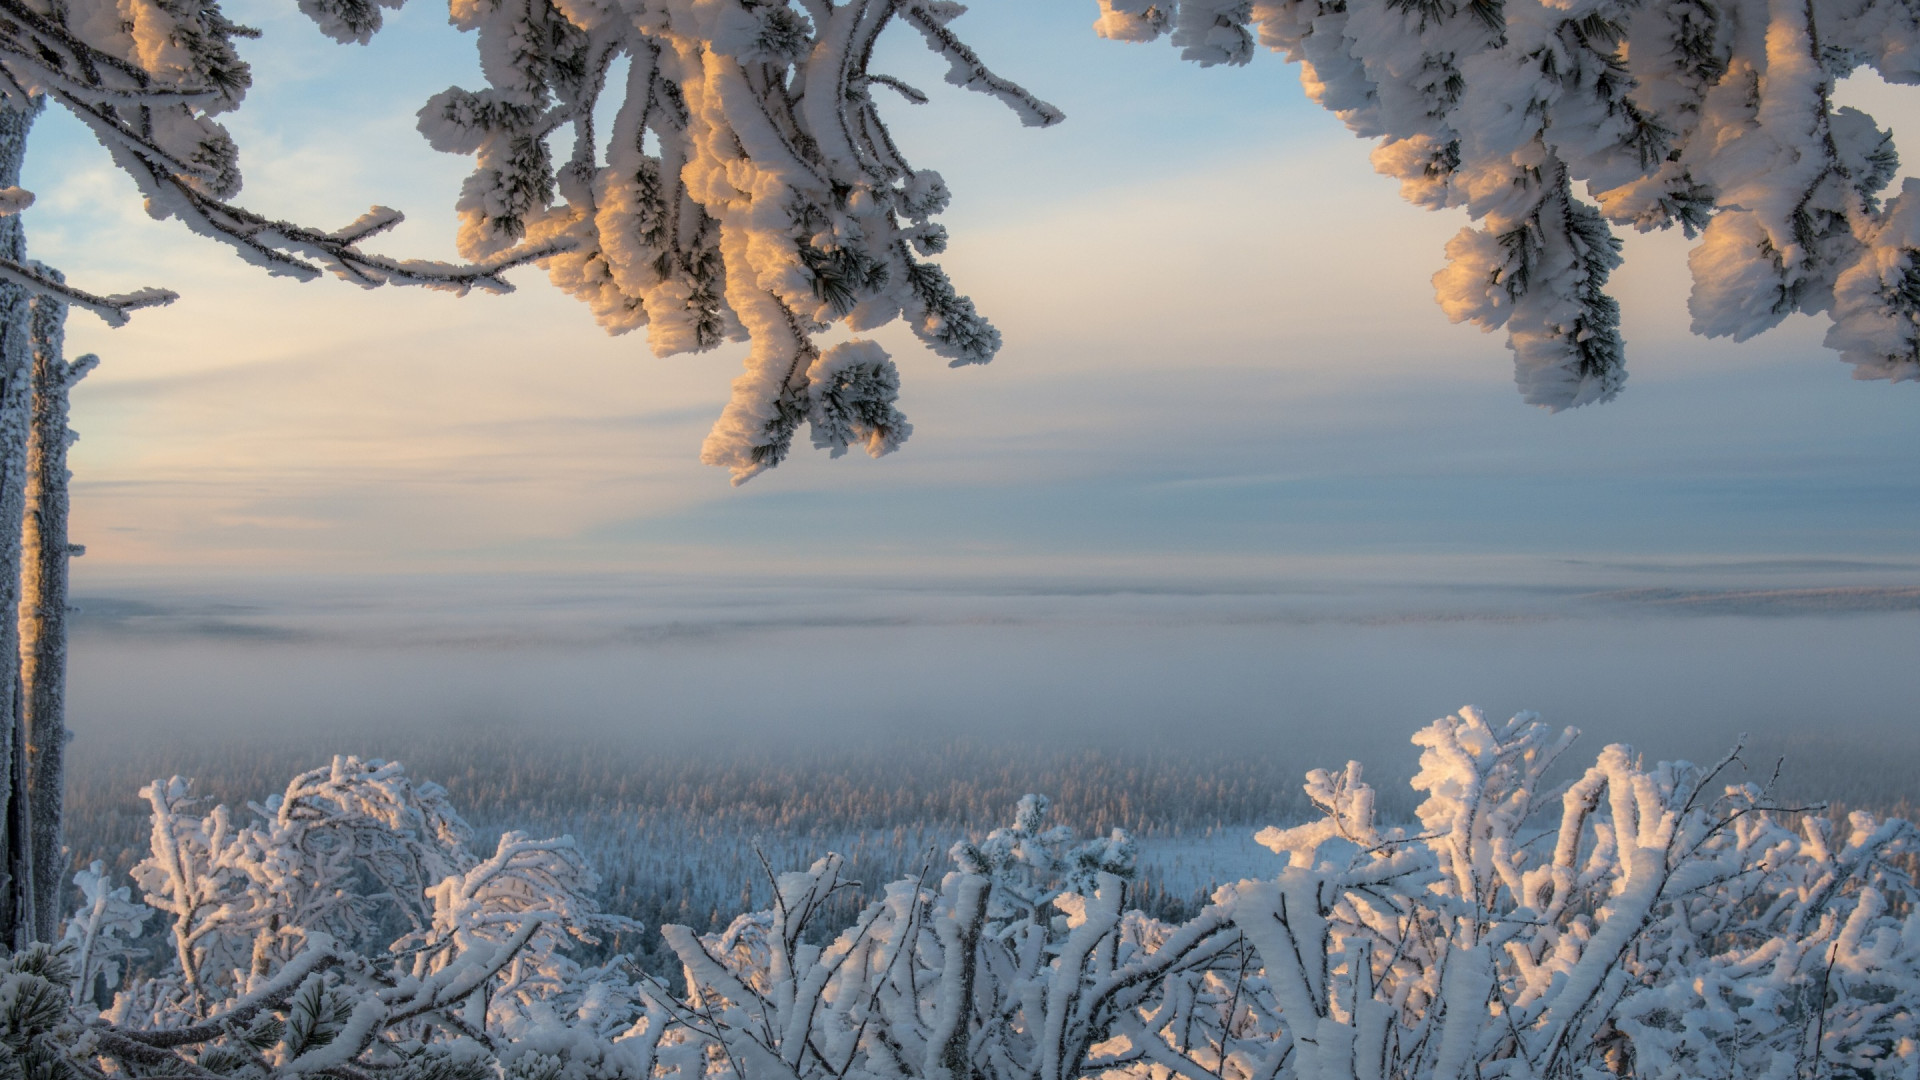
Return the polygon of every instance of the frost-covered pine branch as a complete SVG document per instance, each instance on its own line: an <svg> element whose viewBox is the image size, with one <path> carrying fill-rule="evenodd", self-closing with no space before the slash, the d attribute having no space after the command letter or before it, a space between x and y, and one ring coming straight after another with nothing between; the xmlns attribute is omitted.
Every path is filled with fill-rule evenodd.
<svg viewBox="0 0 1920 1080"><path fill-rule="evenodd" d="M566 243L570 249L545 261L553 281L587 303L602 326L616 334L645 326L656 355L708 350L729 339L752 342L745 370L703 450L704 461L729 468L736 484L783 460L801 423L811 424L813 443L837 455L856 444L877 457L897 447L912 429L895 407L899 380L893 362L876 343L857 339L824 349L817 340L833 324L863 332L902 317L927 346L956 365L984 363L997 351L1001 337L928 257L945 249L947 232L934 220L950 199L940 175L907 163L882 117L875 91L923 102L923 92L869 67L876 40L892 26L905 25L949 63L948 82L1002 100L1029 126L1055 124L1063 114L989 69L948 25L964 8L944 0L557 0L482 5L455 0L453 21L475 34L488 87L439 93L420 113L420 129L437 149L477 157L459 200L461 253L477 261L526 245ZM322 16L322 28L342 39L370 34L371 24ZM595 108L609 92L620 102L609 132L595 131ZM557 161L548 147L570 128L572 151ZM627 60L624 86L606 85L620 58Z"/></svg>
<svg viewBox="0 0 1920 1080"><path fill-rule="evenodd" d="M1524 399L1555 410L1611 399L1626 378L1616 304L1604 289L1620 247L1610 228L1680 229L1701 239L1691 255L1693 331L1746 341L1796 312L1829 316L1827 341L1862 379L1920 380L1920 187L1912 180L1884 204L1880 196L1898 169L1891 135L1864 112L1832 103L1835 82L1863 67L1896 84L1920 83L1920 18L1901 0L1100 0L1097 34L1131 42L1166 36L1185 58L1204 65L1248 63L1258 42L1298 63L1307 94L1377 146L1372 161L1417 206L1464 208L1475 222L1447 245L1448 266L1434 278L1440 304L1452 320L1507 330Z"/></svg>
<svg viewBox="0 0 1920 1080"><path fill-rule="evenodd" d="M229 245L242 257L275 274L307 279L329 272L360 285L411 284L463 292L473 288L509 291L499 272L553 253L555 244L508 251L475 266L395 259L362 251L358 244L399 222L399 213L379 206L345 229L325 230L267 218L229 202L241 186L237 147L217 117L239 106L253 75L234 49L234 39L257 36L257 32L229 21L215 0L132 0L128 4L91 0L40 7L10 0L0 4L0 106L30 118L47 100L57 103L88 127L139 187L153 217L176 217L194 231ZM37 294L53 295L119 326L134 309L171 302L175 294L158 288L104 297L69 284L17 258L0 258L0 279ZM0 213L12 214L30 204L34 195L15 186L1 193ZM0 153L17 158L24 150L24 142L0 144Z"/></svg>

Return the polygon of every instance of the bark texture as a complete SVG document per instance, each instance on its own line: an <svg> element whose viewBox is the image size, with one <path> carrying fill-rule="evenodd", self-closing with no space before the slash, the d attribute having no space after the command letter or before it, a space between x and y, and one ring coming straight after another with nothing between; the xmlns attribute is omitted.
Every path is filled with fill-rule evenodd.
<svg viewBox="0 0 1920 1080"><path fill-rule="evenodd" d="M29 341L29 296L25 289L10 283L0 283L0 611L17 611L20 595L21 533L26 507L25 486L28 433L31 425L32 353ZM15 619L0 618L0 721L1 777L5 777L5 828L0 831L0 862L7 878L0 892L0 942L17 948L33 940L33 906L28 892L33 879L25 800L14 795L23 792L21 692L18 676L18 628ZM0 104L0 188L18 185L36 107L23 110ZM18 215L0 216L0 256L24 263L24 234Z"/></svg>
<svg viewBox="0 0 1920 1080"><path fill-rule="evenodd" d="M19 622L28 835L33 872L29 889L37 938L48 941L58 929L63 911L60 897L68 868L61 823L64 788L64 749L68 738L64 716L70 558L81 550L69 544L70 475L66 452L76 437L69 427L70 390L98 361L90 354L68 364L63 353L66 305L46 295L33 298L30 317L33 401L28 445Z"/></svg>

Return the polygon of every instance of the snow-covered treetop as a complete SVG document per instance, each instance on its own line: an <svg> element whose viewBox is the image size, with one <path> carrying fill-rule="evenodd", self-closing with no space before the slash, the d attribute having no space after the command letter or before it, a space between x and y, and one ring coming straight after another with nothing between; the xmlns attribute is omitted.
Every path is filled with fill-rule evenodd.
<svg viewBox="0 0 1920 1080"><path fill-rule="evenodd" d="M1045 795L1029 794L1018 800L1013 825L993 830L978 843L966 839L953 845L949 854L962 872L993 880L994 888L987 915L991 920L1040 920L1043 911L1065 894L1092 894L1102 873L1131 880L1137 871L1138 851L1134 840L1121 828L1079 844L1074 829L1065 825L1043 826L1052 803Z"/></svg>
<svg viewBox="0 0 1920 1080"><path fill-rule="evenodd" d="M1826 313L1833 322L1826 339L1863 379L1920 380L1920 188L1913 180L1884 205L1879 198L1898 168L1891 136L1863 112L1832 104L1834 82L1864 66L1891 83L1920 84L1920 11L1901 0L1100 0L1097 34L1140 42L1167 36L1186 58L1204 65L1248 63L1258 42L1299 63L1307 93L1362 137L1378 139L1376 170L1399 179L1406 199L1427 208L1464 207L1480 227L1464 229L1447 247L1448 266L1434 277L1439 302L1452 320L1508 329L1520 389L1527 401L1556 410L1613 398L1625 379L1617 306L1603 286L1620 257L1610 224L1646 231L1677 226L1702 240L1691 254L1693 331L1745 341L1795 312Z"/></svg>
<svg viewBox="0 0 1920 1080"><path fill-rule="evenodd" d="M884 349L858 339L823 349L815 340L836 323L858 333L903 317L926 345L956 365L984 363L996 353L1000 335L925 257L944 250L947 232L934 220L950 199L940 174L909 165L881 119L880 97L925 102L922 91L869 67L875 43L889 27L906 26L949 63L948 82L995 96L1031 126L1057 123L1062 113L992 72L949 27L962 5L931 0L452 0L454 24L476 33L487 88L439 93L420 112L420 129L438 150L475 155L477 166L459 198L461 254L487 260L522 244L566 243L569 250L545 261L553 281L587 303L603 327L617 334L645 326L656 355L707 350L726 340L750 340L752 349L726 409L705 443L703 460L730 469L736 484L782 461L802 420L810 424L813 443L838 455L857 442L876 457L899 446L911 429L895 407L898 374ZM306 7L331 35L363 39L379 23L375 9ZM595 131L594 112L621 57L628 62L611 131ZM556 162L548 143L563 127L572 129L572 152Z"/></svg>

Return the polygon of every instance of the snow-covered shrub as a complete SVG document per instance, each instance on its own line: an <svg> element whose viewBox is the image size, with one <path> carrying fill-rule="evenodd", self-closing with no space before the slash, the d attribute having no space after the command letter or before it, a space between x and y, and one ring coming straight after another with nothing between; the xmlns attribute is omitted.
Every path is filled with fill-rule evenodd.
<svg viewBox="0 0 1920 1080"><path fill-rule="evenodd" d="M130 961L144 959L149 952L132 944L155 912L149 905L133 902L129 887L111 887L102 861L94 860L88 868L75 875L74 880L83 902L66 925L63 942L72 952L73 993L76 1000L95 1000L96 989L110 992L118 987Z"/></svg>
<svg viewBox="0 0 1920 1080"><path fill-rule="evenodd" d="M1274 878L1224 886L1197 919L1174 927L1124 911L1124 879L1104 872L1082 889L1053 896L1054 919L993 917L1022 908L1032 883L966 848L938 889L902 881L824 950L803 944L794 926L838 883L835 859L781 879L777 910L709 940L667 927L694 989L677 1018L718 1048L726 1070L757 1076L867 1075L1041 1077L1124 1074L1268 1078L1912 1075L1920 1066L1920 896L1901 865L1916 850L1912 826L1856 814L1843 823L1770 807L1753 785L1715 785L1722 771L1673 762L1644 767L1626 746L1610 746L1581 778L1552 790L1542 780L1572 739L1525 713L1497 726L1470 708L1423 729L1418 829L1383 827L1358 764L1307 778L1321 819L1260 836L1283 859Z"/></svg>
<svg viewBox="0 0 1920 1080"><path fill-rule="evenodd" d="M1186 58L1204 65L1248 63L1258 42L1298 63L1308 96L1339 116L1357 136L1379 140L1372 161L1416 206L1464 208L1475 222L1446 246L1449 265L1434 278L1440 304L1452 320L1507 330L1525 400L1554 409L1611 399L1626 379L1617 305L1604 289L1621 247L1610 225L1646 231L1679 226L1693 239L1691 312L1695 333L1746 340L1798 311L1832 318L1827 340L1861 379L1920 380L1920 184L1911 179L1884 205L1880 199L1899 167L1891 136L1862 111L1833 104L1835 82L1864 68L1895 84L1920 84L1920 18L1905 0L1100 0L1097 34L1131 42L1167 36Z"/></svg>
<svg viewBox="0 0 1920 1080"><path fill-rule="evenodd" d="M478 1030L519 1023L590 994L596 978L565 955L570 941L596 942L598 933L635 928L627 921L599 913L594 900L598 879L567 838L538 841L510 832L484 860L468 848L470 831L435 784L414 782L398 764L338 756L330 766L299 774L280 795L249 806L250 824L223 805L198 813L185 780L156 781L141 792L152 807L152 851L133 871L144 905L133 905L124 889L108 892L96 869L77 877L87 900L68 928L84 977L126 946L111 937L137 928L153 908L170 919L171 968L122 992L105 1015L133 1028L172 1028L182 1019L229 1011L236 1000L279 1001L275 994L323 995L314 1008L358 1009L346 984L332 985L342 971L357 973L419 1005L422 995L464 987L453 999L460 1022ZM322 980L303 991L289 970ZM261 999L263 985L280 988Z"/></svg>
<svg viewBox="0 0 1920 1080"><path fill-rule="evenodd" d="M1077 985L1111 971L1113 952L1103 947L1117 932L1135 856L1124 832L1074 848L1071 829L1042 827L1048 800L1030 795L1019 803L1014 825L952 850L957 867L934 886L912 879L895 882L825 949L806 943L801 935L826 898L842 884L843 859L831 854L805 872L780 875L772 912L741 917L724 934L699 937L683 926L666 926L662 931L687 968L687 999L664 1003L680 1023L721 1050L721 1056L744 1075L817 1075L823 1070L950 1078L1028 1075L1052 1047L1085 1047L1101 1014L1079 1009ZM1070 1069L1083 1056L1069 1050Z"/></svg>
<svg viewBox="0 0 1920 1080"><path fill-rule="evenodd" d="M1769 809L1754 785L1714 785L1721 771L1679 762L1643 766L1627 746L1608 746L1582 777L1558 790L1544 790L1541 777L1575 734L1553 731L1527 713L1495 726L1472 709L1421 731L1419 831L1380 828L1356 763L1340 775L1312 774L1308 789L1327 810L1322 821L1261 836L1287 863L1274 881L1227 886L1215 899L1265 961L1252 1040L1235 1031L1225 1042L1253 1070L1292 1050L1299 1076L1642 1076L1903 1075L1920 1066L1915 1011L1920 1005L1920 926L1914 881L1895 863L1916 850L1912 826L1857 814L1843 824Z"/></svg>
<svg viewBox="0 0 1920 1080"><path fill-rule="evenodd" d="M566 840L537 842L510 833L489 860L472 855L442 793L391 766L345 758L300 777L242 827L223 809L187 815L183 784L155 784L155 854L138 872L154 904L172 915L178 969L121 990L111 1009L24 1019L25 1042L89 1075L548 1080L1119 1077L1257 1080L1664 1077L1912 1077L1920 1066L1920 890L1911 874L1918 839L1908 823L1772 807L1760 788L1684 762L1647 764L1618 744L1565 783L1548 779L1574 737L1524 713L1498 725L1466 708L1421 730L1418 823L1383 824L1358 764L1307 776L1318 819L1260 833L1277 858L1272 877L1223 885L1198 917L1175 926L1127 909L1134 848L1124 832L1083 844L1045 822L1046 800L1023 799L1010 826L953 848L954 869L894 881L846 927L813 927L848 882L840 855L772 878L774 907L741 915L721 934L661 928L685 970L685 993L624 961L583 969L565 945L613 926L592 907L593 878ZM98 882L71 935L81 955L102 955L89 911L101 908ZM31 967L68 999L67 952L16 961Z"/></svg>

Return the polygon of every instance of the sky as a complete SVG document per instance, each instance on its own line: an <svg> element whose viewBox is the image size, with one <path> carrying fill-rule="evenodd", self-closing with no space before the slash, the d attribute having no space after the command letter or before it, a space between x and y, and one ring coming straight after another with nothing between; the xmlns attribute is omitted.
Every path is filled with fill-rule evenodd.
<svg viewBox="0 0 1920 1080"><path fill-rule="evenodd" d="M799 726L923 713L932 728L985 714L1077 732L1122 712L1144 727L1203 712L1235 731L1285 712L1298 729L1354 709L1409 726L1469 700L1557 709L1597 723L1635 712L1647 732L1685 714L1718 740L1758 712L1783 732L1821 708L1858 719L1862 739L1900 741L1920 688L1903 656L1920 636L1920 389L1851 380L1805 316L1740 346L1688 334L1684 237L1630 236L1616 285L1631 377L1617 402L1551 415L1519 401L1502 337L1446 322L1429 283L1464 215L1413 209L1276 55L1235 70L1184 65L1173 50L1096 39L1091 2L982 0L954 26L995 68L1066 110L1066 124L1033 131L992 101L945 86L914 35L892 35L876 65L933 91L933 103L889 114L910 161L942 172L955 194L944 266L1006 337L993 365L951 371L895 327L877 333L899 360L913 439L879 462L806 451L738 490L697 457L742 351L654 359L640 333L612 339L530 267L506 298L272 280L174 222L152 222L92 138L56 111L38 121L24 184L41 196L25 218L32 254L100 293L162 284L183 298L116 331L76 314L69 345L103 360L75 395L76 586L84 608L74 696L77 726L310 724L538 712L553 702L528 688L569 682L568 717L604 723L641 695L672 721L781 712ZM266 34L242 45L257 84L229 124L241 146L248 207L314 224L346 223L377 201L410 216L378 249L401 256L452 257L453 201L470 159L434 153L412 128L420 103L451 84L479 84L471 43L427 0L399 9L370 47L334 46L279 0L245 0L230 11ZM1853 80L1842 92L1901 135L1920 128L1920 91ZM851 684L886 690L848 706Z"/></svg>
<svg viewBox="0 0 1920 1080"><path fill-rule="evenodd" d="M909 159L943 172L955 194L947 269L1006 335L1002 356L986 369L953 371L898 332L880 334L900 360L913 440L887 461L831 460L809 450L738 492L696 455L739 364L740 348L655 360L639 334L610 339L531 268L508 298L272 280L174 222L152 223L92 139L59 112L39 122L26 181L43 199L26 217L35 254L100 291L164 284L184 298L117 331L76 315L73 349L98 351L104 365L76 395L76 475L92 573L178 569L344 570L629 568L888 567L954 559L1253 558L1364 553L1904 554L1920 523L1920 421L1910 385L1854 384L1804 316L1746 345L1686 333L1684 238L1633 236L1617 284L1629 349L1630 386L1617 403L1552 416L1519 403L1502 337L1445 322L1428 283L1463 215L1415 210L1366 163L1367 147L1310 102L1278 55L1240 69L1198 69L1167 48L1108 43L1090 33L1089 4L987 1L957 24L992 63L1063 107L1067 123L1029 130L991 100L943 86L914 34L892 34L882 65L936 90L933 105L893 110ZM433 152L412 129L419 103L450 83L478 84L471 42L425 1L401 9L370 47L333 46L278 0L236 6L266 37L244 45L258 84L230 124L242 146L246 205L311 223L344 223L378 200L411 215L385 251L451 257L452 202L470 159ZM1874 108L1897 132L1920 105L1912 90L1881 88Z"/></svg>

